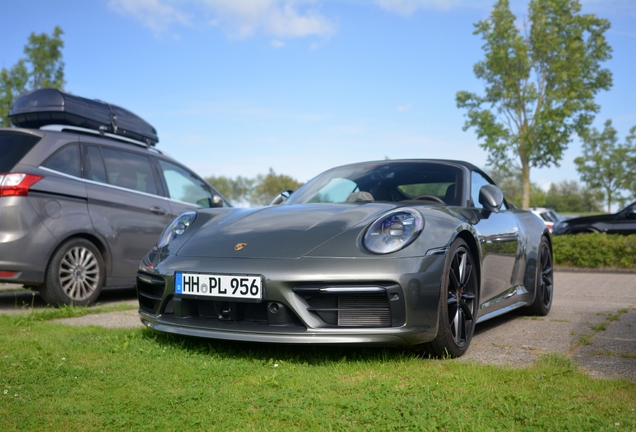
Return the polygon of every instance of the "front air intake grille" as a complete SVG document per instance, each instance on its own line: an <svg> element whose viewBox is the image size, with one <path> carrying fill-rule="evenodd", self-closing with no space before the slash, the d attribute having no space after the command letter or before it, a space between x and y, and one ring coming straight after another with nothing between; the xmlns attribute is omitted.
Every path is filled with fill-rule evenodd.
<svg viewBox="0 0 636 432"><path fill-rule="evenodd" d="M297 295L303 298L308 306L307 310L316 315L327 325L341 327L389 327L402 325L404 321L403 303L401 288L397 285L375 285L371 286L333 285L296 286L293 290Z"/></svg>
<svg viewBox="0 0 636 432"><path fill-rule="evenodd" d="M391 314L386 294L382 296L339 296L338 325L350 327L391 327Z"/></svg>
<svg viewBox="0 0 636 432"><path fill-rule="evenodd" d="M152 275L145 273L137 273L136 283L138 298L141 310L154 314L158 312L165 288L165 280L161 277Z"/></svg>

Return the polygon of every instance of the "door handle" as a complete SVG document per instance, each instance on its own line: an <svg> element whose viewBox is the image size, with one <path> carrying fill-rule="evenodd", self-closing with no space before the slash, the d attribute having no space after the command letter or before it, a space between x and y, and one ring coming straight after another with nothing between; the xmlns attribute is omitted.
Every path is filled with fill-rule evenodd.
<svg viewBox="0 0 636 432"><path fill-rule="evenodd" d="M151 212L157 215L163 216L167 214L167 210L166 210L163 208L156 206L154 206L150 208L150 210Z"/></svg>

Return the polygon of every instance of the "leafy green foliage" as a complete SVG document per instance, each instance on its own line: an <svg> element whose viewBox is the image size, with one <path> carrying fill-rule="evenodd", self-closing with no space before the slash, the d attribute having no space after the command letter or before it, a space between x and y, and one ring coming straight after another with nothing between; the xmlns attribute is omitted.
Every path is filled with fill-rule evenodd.
<svg viewBox="0 0 636 432"><path fill-rule="evenodd" d="M552 184L547 192L534 183L530 183L530 207L544 207L551 208L561 213L601 213L601 207L600 203L602 198L600 192L597 190L584 187L575 180L565 180L557 184ZM500 188L508 201L518 207L522 206L523 193L521 172L513 169L506 172L496 169L489 171L490 176Z"/></svg>
<svg viewBox="0 0 636 432"><path fill-rule="evenodd" d="M29 75L29 89L50 88L62 89L64 85L64 64L61 50L64 44L61 38L63 31L59 26L56 26L51 37L44 33L40 34L31 33L24 51L27 57L27 61L31 66L31 71Z"/></svg>
<svg viewBox="0 0 636 432"><path fill-rule="evenodd" d="M592 121L599 108L594 99L598 91L610 89L612 82L611 72L600 67L601 62L611 59L611 49L603 36L610 26L609 22L592 14L582 14L579 0L531 0L529 6L530 31L523 35L516 24L516 18L509 9L509 0L498 0L489 18L477 23L475 33L483 38L485 59L474 65L474 74L486 84L484 96L460 90L456 96L457 107L468 110L464 130L474 127L482 147L489 152L488 163L501 169L514 165L521 171L523 183L522 206L527 209L530 204L530 168L557 165L575 132L582 134Z"/></svg>
<svg viewBox="0 0 636 432"><path fill-rule="evenodd" d="M237 204L249 203L252 205L267 205L275 195L284 190L297 190L302 184L289 176L281 174L276 174L271 167L267 175L258 174L255 178L251 179L239 176L234 179L222 176L216 177L212 176L205 179L216 188L223 195L231 201Z"/></svg>
<svg viewBox="0 0 636 432"><path fill-rule="evenodd" d="M522 172L513 168L506 171L496 169L492 170L488 173L502 191L507 201L518 207L522 207L523 192ZM530 207L545 207L546 194L536 183L530 183Z"/></svg>
<svg viewBox="0 0 636 432"><path fill-rule="evenodd" d="M551 208L560 213L573 213L577 214L598 213L602 212L601 204L602 196L601 192L597 190L584 187L575 180L565 180L557 184L552 184L545 196L545 207Z"/></svg>
<svg viewBox="0 0 636 432"><path fill-rule="evenodd" d="M64 63L62 59L62 49L64 44L61 38L63 32L60 27L56 25L51 36L44 33L40 34L31 33L27 44L24 48L26 59L21 59L10 69L3 68L0 72L0 126L5 127L10 126L10 121L7 116L15 98L26 91L48 87L62 90L64 86Z"/></svg>
<svg viewBox="0 0 636 432"><path fill-rule="evenodd" d="M500 367L453 361L425 360L407 351L395 349L270 345L216 341L160 335L147 329L110 330L96 327L74 327L48 322L24 322L15 316L0 316L0 416L4 430L335 430L600 430L612 428L617 422L623 431L636 428L636 414L633 410L636 384L628 381L592 379L578 369L571 359L555 354L545 355L529 368Z"/></svg>
<svg viewBox="0 0 636 432"><path fill-rule="evenodd" d="M214 186L221 194L234 203L242 203L248 201L250 192L256 180L238 176L234 179L223 176L211 176L206 178L206 181Z"/></svg>
<svg viewBox="0 0 636 432"><path fill-rule="evenodd" d="M636 268L636 235L623 236L619 235L610 235L599 233L586 233L584 234L553 236L554 263L558 266L592 268Z"/></svg>
<svg viewBox="0 0 636 432"><path fill-rule="evenodd" d="M575 163L583 181L593 188L599 188L603 190L608 212L610 212L612 203L616 201L625 202L620 193L621 189L629 189L636 180L636 174L634 170L636 163L636 126L632 127L624 144L618 144L617 131L612 126L611 120L607 120L601 133L593 128L583 135L583 155L575 159Z"/></svg>
<svg viewBox="0 0 636 432"><path fill-rule="evenodd" d="M258 175L250 197L251 202L258 205L267 205L276 194L284 190L297 190L302 184L289 176L281 174L276 174L271 167L267 175Z"/></svg>

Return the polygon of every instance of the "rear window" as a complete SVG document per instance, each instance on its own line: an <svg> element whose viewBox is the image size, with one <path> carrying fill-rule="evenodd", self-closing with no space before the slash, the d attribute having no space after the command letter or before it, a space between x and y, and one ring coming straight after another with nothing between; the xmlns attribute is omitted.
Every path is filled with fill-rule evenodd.
<svg viewBox="0 0 636 432"><path fill-rule="evenodd" d="M79 144L70 144L59 150L44 162L43 166L59 172L78 177L80 176L80 159Z"/></svg>
<svg viewBox="0 0 636 432"><path fill-rule="evenodd" d="M37 143L41 138L36 136L18 133L0 133L0 173L10 172L14 167Z"/></svg>

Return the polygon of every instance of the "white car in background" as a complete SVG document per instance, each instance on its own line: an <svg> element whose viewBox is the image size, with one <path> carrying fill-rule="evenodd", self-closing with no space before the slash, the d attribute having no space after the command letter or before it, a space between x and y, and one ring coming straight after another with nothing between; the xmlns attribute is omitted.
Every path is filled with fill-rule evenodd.
<svg viewBox="0 0 636 432"><path fill-rule="evenodd" d="M544 222L549 231L552 232L553 227L556 222L566 219L564 217L559 215L555 210L547 208L538 207L529 208L531 212L539 216Z"/></svg>

